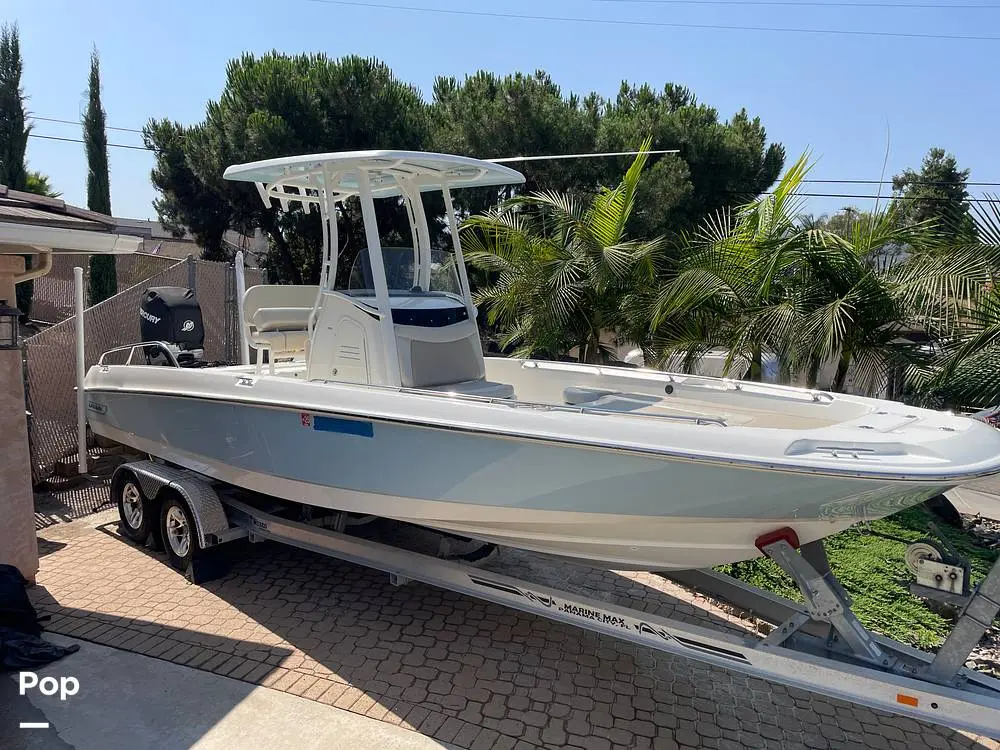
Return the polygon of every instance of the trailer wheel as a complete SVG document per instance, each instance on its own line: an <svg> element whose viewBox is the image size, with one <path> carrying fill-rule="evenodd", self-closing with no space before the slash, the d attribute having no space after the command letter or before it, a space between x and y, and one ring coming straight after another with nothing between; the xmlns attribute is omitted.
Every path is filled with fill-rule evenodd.
<svg viewBox="0 0 1000 750"><path fill-rule="evenodd" d="M154 519L152 518L154 509L153 503L145 496L134 474L129 472L124 474L113 483L112 490L119 511L121 532L132 541L143 543L148 539Z"/></svg>
<svg viewBox="0 0 1000 750"><path fill-rule="evenodd" d="M190 565L195 553L200 548L191 514L184 500L174 493L168 493L165 498L160 513L160 530L165 550L172 567L184 573Z"/></svg>

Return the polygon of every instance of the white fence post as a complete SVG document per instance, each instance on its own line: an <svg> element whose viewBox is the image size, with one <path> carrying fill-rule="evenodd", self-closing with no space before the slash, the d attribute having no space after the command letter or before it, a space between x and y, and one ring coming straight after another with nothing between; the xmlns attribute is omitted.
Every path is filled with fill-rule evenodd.
<svg viewBox="0 0 1000 750"><path fill-rule="evenodd" d="M243 250L236 251L234 260L236 305L240 346L240 363L246 365L250 363L249 348L246 332L245 317L243 305L243 297L246 291L246 286Z"/></svg>
<svg viewBox="0 0 1000 750"><path fill-rule="evenodd" d="M76 331L76 368L77 414L78 469L80 474L87 474L88 464L88 459L86 437L86 417L84 383L85 370L84 311L84 296L83 269L78 266L74 268Z"/></svg>

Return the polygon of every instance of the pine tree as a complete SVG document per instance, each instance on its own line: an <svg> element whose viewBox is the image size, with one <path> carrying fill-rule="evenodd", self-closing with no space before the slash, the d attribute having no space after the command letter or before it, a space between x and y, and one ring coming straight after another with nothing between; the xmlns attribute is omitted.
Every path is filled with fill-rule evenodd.
<svg viewBox="0 0 1000 750"><path fill-rule="evenodd" d="M83 134L88 166L87 191L88 209L111 216L111 208L108 148L106 130L106 116L101 104L99 57L96 48L92 51L90 69L88 107L83 119ZM96 304L117 293L116 265L114 256L96 255L90 259L90 305Z"/></svg>
<svg viewBox="0 0 1000 750"><path fill-rule="evenodd" d="M919 172L909 169L893 178L893 188L902 199L901 212L903 219L913 224L925 221L934 221L939 232L949 240L958 241L970 239L974 234L975 226L970 213L969 196L966 185L971 170L959 170L954 156L939 148L932 148L925 157Z"/></svg>

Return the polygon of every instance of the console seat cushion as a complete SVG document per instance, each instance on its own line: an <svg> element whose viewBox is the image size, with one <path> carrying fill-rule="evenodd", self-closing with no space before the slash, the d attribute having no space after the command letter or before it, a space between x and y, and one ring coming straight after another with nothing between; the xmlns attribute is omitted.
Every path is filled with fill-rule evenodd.
<svg viewBox="0 0 1000 750"><path fill-rule="evenodd" d="M492 382L484 379L476 379L450 384L439 385L425 388L425 390L429 390L488 398L512 399L516 395L513 386L509 384Z"/></svg>
<svg viewBox="0 0 1000 750"><path fill-rule="evenodd" d="M269 349L273 355L302 352L306 350L308 343L308 331L257 331L252 333L249 342L252 347Z"/></svg>
<svg viewBox="0 0 1000 750"><path fill-rule="evenodd" d="M308 322L313 308L293 307L263 307L255 310L251 318L248 322L260 332L277 331L308 331Z"/></svg>

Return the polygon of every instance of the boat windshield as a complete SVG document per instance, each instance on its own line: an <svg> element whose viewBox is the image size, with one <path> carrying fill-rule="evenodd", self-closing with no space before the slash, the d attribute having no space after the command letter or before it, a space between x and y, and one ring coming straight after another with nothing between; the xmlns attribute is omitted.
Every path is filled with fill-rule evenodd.
<svg viewBox="0 0 1000 750"><path fill-rule="evenodd" d="M461 297L461 288L457 272L454 253L442 250L431 250L431 263L429 285L428 289L421 288L417 275L417 266L414 262L414 252L413 248L391 247L383 247L382 254L388 288L391 293L418 293L435 292L452 294ZM370 261L369 251L366 247L358 255L354 262L348 281L348 290L359 295L374 294L374 285Z"/></svg>

